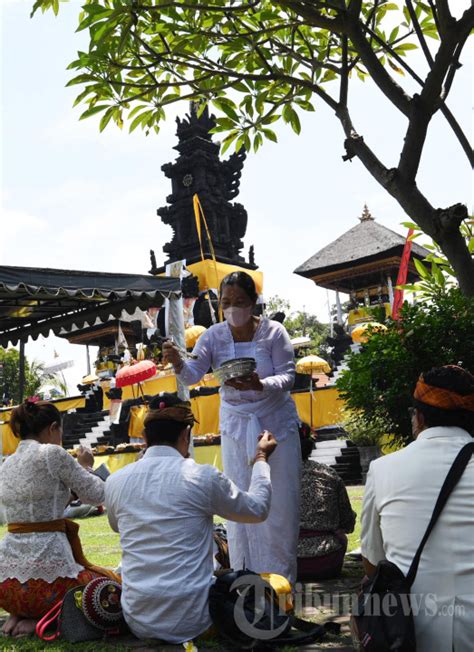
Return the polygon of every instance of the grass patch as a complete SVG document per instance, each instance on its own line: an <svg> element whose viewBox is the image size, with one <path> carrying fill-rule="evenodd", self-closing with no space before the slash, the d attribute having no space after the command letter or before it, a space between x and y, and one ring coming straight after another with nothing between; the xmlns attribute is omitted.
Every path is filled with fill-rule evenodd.
<svg viewBox="0 0 474 652"><path fill-rule="evenodd" d="M348 493L351 503L353 509L357 515L354 532L348 535L348 552L359 548L361 544L360 540L361 528L361 515L364 491L364 486L358 485L360 486L353 486L347 487Z"/></svg>

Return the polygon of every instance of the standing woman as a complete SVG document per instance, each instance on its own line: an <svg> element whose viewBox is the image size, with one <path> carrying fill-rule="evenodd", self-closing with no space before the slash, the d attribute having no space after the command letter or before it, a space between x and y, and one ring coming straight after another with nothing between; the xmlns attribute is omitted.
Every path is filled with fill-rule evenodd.
<svg viewBox="0 0 474 652"><path fill-rule="evenodd" d="M0 542L0 607L10 614L2 630L5 635L22 636L33 633L38 619L45 615L65 594L69 589L101 576L114 576L108 570L91 565L83 555L75 523L62 518L72 490L82 501L97 505L103 503L105 483L87 470L94 462L92 454L86 450L81 451L77 461L61 446L62 434L61 414L52 403L27 400L12 411L11 426L14 433L21 440L15 453L5 461L0 470L0 503L6 516L8 532Z"/></svg>
<svg viewBox="0 0 474 652"><path fill-rule="evenodd" d="M293 386L295 374L293 348L285 328L280 323L254 316L257 294L253 278L245 272L233 272L222 280L220 292L220 304L226 321L211 327L198 341L194 349L197 359L183 360L177 348L168 341L164 347L165 356L173 365L181 380L189 385L197 383L210 368L217 369L224 361L244 357L255 357L257 368L251 376L227 381L221 388L220 426L224 472L242 490L248 490L254 453L259 434L264 430L271 431L279 444L270 459L272 486L272 504L268 519L260 524L227 523L231 566L236 569L248 568L256 572L273 572L287 577L293 584L296 580L296 562L299 521L301 454L298 429L298 415L289 391Z"/></svg>

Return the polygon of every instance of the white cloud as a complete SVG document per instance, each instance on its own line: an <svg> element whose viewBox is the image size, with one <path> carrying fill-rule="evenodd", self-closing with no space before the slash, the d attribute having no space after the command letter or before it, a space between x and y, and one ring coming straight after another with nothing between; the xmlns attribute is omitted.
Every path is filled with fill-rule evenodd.
<svg viewBox="0 0 474 652"><path fill-rule="evenodd" d="M46 222L37 216L21 210L12 209L2 204L1 211L2 235L0 239L0 259L3 264L19 264L14 262L17 258L17 251L22 247L22 243L29 241L36 242L39 235L45 227Z"/></svg>

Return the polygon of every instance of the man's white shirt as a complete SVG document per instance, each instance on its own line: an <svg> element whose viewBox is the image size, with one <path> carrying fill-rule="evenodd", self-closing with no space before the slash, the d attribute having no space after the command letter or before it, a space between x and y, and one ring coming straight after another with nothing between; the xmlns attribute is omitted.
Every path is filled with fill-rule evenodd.
<svg viewBox="0 0 474 652"><path fill-rule="evenodd" d="M161 639L171 643L180 643L194 638L205 631L211 624L208 608L208 593L213 580L213 515L218 515L225 519L249 523L259 523L267 517L271 500L270 466L261 460L253 466L252 479L248 492L242 491L214 467L195 463L192 459L184 459L179 452L168 446L153 446L148 449L141 460L122 469L108 478L106 485L106 507L111 528L120 533L122 552L122 604L125 618L133 633L141 638Z"/></svg>
<svg viewBox="0 0 474 652"><path fill-rule="evenodd" d="M374 565L384 558L392 562L406 575L429 522L442 485L456 456L464 445L473 441L469 433L459 428L435 427L423 431L415 441L401 450L371 462L365 488L361 540L362 555ZM414 608L420 602L419 612L415 619L418 652L471 652L474 648L474 458L473 457L451 495L425 546L412 590Z"/></svg>

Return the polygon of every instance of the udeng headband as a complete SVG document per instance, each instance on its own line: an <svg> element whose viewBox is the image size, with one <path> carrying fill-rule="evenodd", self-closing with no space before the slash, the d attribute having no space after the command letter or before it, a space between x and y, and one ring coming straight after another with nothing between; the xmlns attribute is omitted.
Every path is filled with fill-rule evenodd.
<svg viewBox="0 0 474 652"><path fill-rule="evenodd" d="M416 400L436 408L447 410L466 410L474 413L474 393L467 395L461 395L453 391L426 384L421 376L415 388L414 397Z"/></svg>

